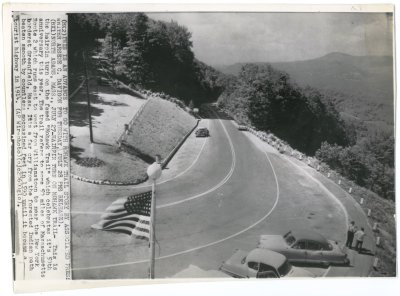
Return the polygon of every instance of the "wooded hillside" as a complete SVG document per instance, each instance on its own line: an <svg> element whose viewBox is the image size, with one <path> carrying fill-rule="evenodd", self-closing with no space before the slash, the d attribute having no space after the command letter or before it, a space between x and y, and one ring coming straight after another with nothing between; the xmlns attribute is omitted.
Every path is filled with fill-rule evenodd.
<svg viewBox="0 0 400 296"><path fill-rule="evenodd" d="M238 77L238 81L222 94L219 103L232 112L240 120L250 123L259 130L270 131L286 141L294 147L308 154L314 154L323 141L345 145L349 143L345 130L344 125L334 107L315 90L310 88L306 89L301 89L290 82L290 77L286 73L275 70L269 65L245 64Z"/></svg>
<svg viewBox="0 0 400 296"><path fill-rule="evenodd" d="M223 76L214 69L195 59L192 49L191 34L186 28L173 21L169 22L155 21L149 18L143 13L120 13L118 14L71 14L69 19L70 39L69 47L70 57L70 71L78 72L82 65L82 53L89 55L98 55L106 59L115 77L128 84L134 89L147 89L158 92L162 92L180 99L188 104L192 102L195 106L206 101L216 100L223 89Z"/></svg>

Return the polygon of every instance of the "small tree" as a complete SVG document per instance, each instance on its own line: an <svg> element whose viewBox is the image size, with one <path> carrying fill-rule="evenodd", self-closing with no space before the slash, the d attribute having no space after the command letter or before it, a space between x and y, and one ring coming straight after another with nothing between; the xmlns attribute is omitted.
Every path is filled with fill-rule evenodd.
<svg viewBox="0 0 400 296"><path fill-rule="evenodd" d="M324 162L330 166L331 168L335 169L339 168L341 164L340 159L340 153L343 148L343 147L336 145L337 144L332 145L327 142L323 142L321 145L320 149L317 150L315 154L318 159Z"/></svg>
<svg viewBox="0 0 400 296"><path fill-rule="evenodd" d="M192 100L190 100L189 104L189 108L192 109L193 109L195 105L194 106L194 101Z"/></svg>

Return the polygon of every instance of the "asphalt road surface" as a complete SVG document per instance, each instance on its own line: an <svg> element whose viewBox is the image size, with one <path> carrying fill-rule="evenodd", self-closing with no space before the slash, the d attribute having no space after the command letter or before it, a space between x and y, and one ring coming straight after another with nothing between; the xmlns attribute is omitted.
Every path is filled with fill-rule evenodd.
<svg viewBox="0 0 400 296"><path fill-rule="evenodd" d="M210 111L210 117L200 123L209 127L210 138L196 138L192 134L177 154L157 186L156 236L157 240L155 278L168 278L191 265L207 270L218 270L222 262L230 257L237 248L250 251L257 246L259 236L263 234L282 234L295 227L311 228L343 245L349 216L341 201L316 177L288 158L247 132L238 131L236 127L230 120ZM148 277L148 262L149 254L148 243L122 234L94 230L90 226L98 221L103 211L116 199L147 190L146 184L137 186L117 186L95 185L73 179L71 187L72 227L72 263L74 279L139 279ZM348 252L352 261L350 267L304 267L318 276L368 276L373 257Z"/></svg>

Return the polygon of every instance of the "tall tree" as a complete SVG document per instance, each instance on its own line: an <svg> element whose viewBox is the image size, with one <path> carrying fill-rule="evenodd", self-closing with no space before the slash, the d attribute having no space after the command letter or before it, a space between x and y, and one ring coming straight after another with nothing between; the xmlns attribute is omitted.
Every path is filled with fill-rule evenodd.
<svg viewBox="0 0 400 296"><path fill-rule="evenodd" d="M149 66L145 59L145 53L147 45L147 34L148 24L149 18L143 13L136 13L132 18L130 22L129 27L127 31L127 46L122 49L120 56L120 63L124 66L126 74L131 83L139 87L143 87L148 79L149 73Z"/></svg>

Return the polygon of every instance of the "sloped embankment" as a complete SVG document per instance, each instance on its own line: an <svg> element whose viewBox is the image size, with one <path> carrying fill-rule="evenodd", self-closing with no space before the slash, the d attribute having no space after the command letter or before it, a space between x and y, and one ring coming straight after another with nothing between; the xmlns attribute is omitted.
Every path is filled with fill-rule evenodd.
<svg viewBox="0 0 400 296"><path fill-rule="evenodd" d="M146 105L138 117L133 124L130 132L127 136L124 142L134 149L139 154L153 158L158 154L164 160L169 154L182 139L196 124L196 119L174 103L154 97L149 99Z"/></svg>
<svg viewBox="0 0 400 296"><path fill-rule="evenodd" d="M144 101L130 95L117 92L107 86L101 86L92 99L94 144L89 142L89 130L85 121L87 113L78 111L85 110L83 102L86 98L83 90L69 104L77 112L71 112L70 124L71 138L71 172L75 178L87 182L103 184L137 184L147 179L146 169L149 163L153 162L156 154L160 154L164 159L195 125L196 121L193 117L175 104L161 99L150 98L141 112L134 121L127 139L127 144L133 148L133 153L127 149L120 149L116 143L124 128L124 124L128 123L135 115ZM95 81L91 79L91 88L95 89Z"/></svg>

